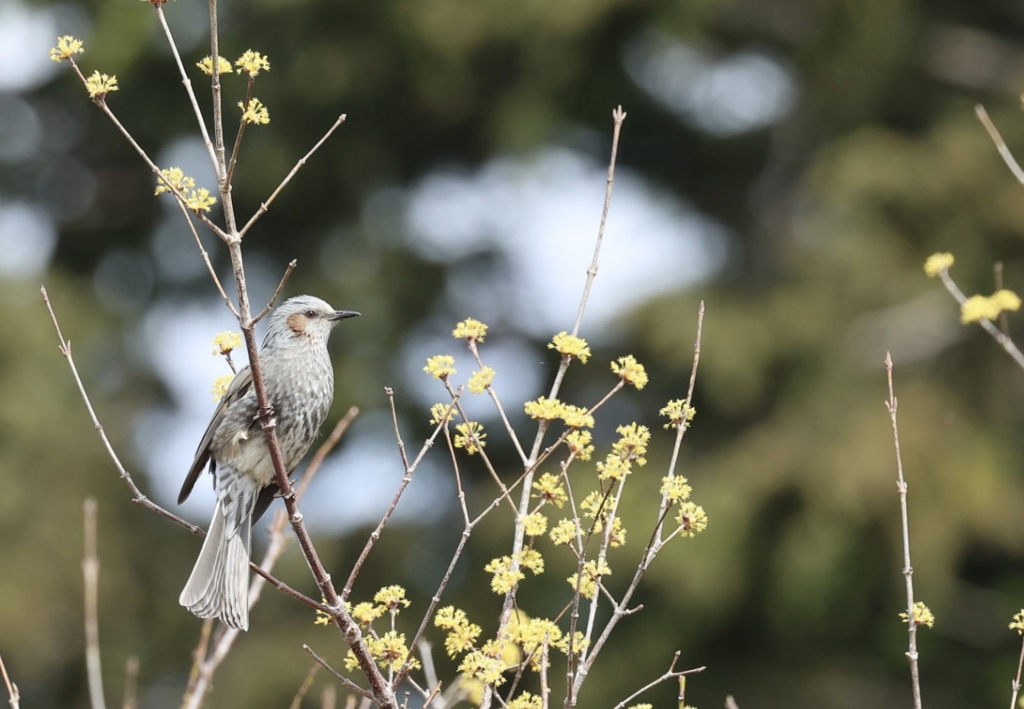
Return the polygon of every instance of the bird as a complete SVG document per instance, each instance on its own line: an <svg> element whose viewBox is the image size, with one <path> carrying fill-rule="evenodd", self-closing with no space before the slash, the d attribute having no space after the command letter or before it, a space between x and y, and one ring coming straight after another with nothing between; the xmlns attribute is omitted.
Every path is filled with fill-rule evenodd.
<svg viewBox="0 0 1024 709"><path fill-rule="evenodd" d="M218 405L201 440L178 497L179 505L186 500L206 466L213 476L216 500L210 527L194 566L178 602L199 618L217 618L232 628L248 630L248 591L252 524L264 513L280 490L259 416L259 407L250 369L246 367L237 373ZM278 441L285 468L290 475L315 440L332 404L334 389L334 373L327 346L332 329L342 320L361 315L354 311L334 309L325 301L307 294L287 299L271 312L259 357L266 392L274 414Z"/></svg>

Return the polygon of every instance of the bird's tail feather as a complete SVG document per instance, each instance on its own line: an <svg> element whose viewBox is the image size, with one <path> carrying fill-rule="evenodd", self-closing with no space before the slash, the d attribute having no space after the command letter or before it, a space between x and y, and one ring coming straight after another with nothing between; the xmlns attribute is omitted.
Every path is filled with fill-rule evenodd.
<svg viewBox="0 0 1024 709"><path fill-rule="evenodd" d="M191 574L179 598L179 603L200 618L218 618L231 627L247 631L248 625L248 597L251 536L251 513L244 515L236 528L226 520L222 503L218 500L206 538Z"/></svg>

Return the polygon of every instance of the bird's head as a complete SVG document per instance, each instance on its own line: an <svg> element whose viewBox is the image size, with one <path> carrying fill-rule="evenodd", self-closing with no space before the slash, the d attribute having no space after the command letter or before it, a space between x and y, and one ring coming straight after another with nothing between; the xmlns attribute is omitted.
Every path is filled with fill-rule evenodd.
<svg viewBox="0 0 1024 709"><path fill-rule="evenodd" d="M336 324L344 319L359 316L359 312L344 310L336 310L323 300L310 295L300 295L288 299L275 309L270 316L264 347L287 343L297 339L325 343Z"/></svg>

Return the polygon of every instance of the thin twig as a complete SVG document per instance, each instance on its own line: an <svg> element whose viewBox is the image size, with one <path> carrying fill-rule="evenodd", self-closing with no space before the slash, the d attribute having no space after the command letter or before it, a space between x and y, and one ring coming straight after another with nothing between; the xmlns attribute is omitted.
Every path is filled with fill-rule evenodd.
<svg viewBox="0 0 1024 709"><path fill-rule="evenodd" d="M366 699L373 699L372 694L365 689L356 684L333 668L328 662L314 651L308 645L303 644L303 649L314 658L315 661L348 688Z"/></svg>
<svg viewBox="0 0 1024 709"><path fill-rule="evenodd" d="M239 125L233 145L231 155L228 162L225 181L229 186L233 181L233 177L242 140L246 129L247 123L244 117L252 98L255 79L250 73L247 78L246 95L241 105L242 115L239 120Z"/></svg>
<svg viewBox="0 0 1024 709"><path fill-rule="evenodd" d="M256 323L263 319L271 310L281 293L288 279L297 265L297 260L293 259L289 263L277 287L266 305L260 313L253 318L253 322Z"/></svg>
<svg viewBox="0 0 1024 709"><path fill-rule="evenodd" d="M20 694L17 685L11 681L1 655L0 656L0 669L9 698L8 703L11 709L19 709L20 705Z"/></svg>
<svg viewBox="0 0 1024 709"><path fill-rule="evenodd" d="M1017 365L1024 369L1024 355L1012 340L1005 334L990 320L983 318L976 322L1011 356ZM959 288L948 273L948 269L941 269L938 274L944 286L947 290L961 306L969 299Z"/></svg>
<svg viewBox="0 0 1024 709"><path fill-rule="evenodd" d="M674 655L668 670L660 676L639 689L619 703L613 709L622 709L628 705L631 701L657 685L672 679L683 678L688 675L698 673L703 671L707 668L703 666L682 671L677 671L674 669L680 657L680 651L677 651ZM683 703L680 703L679 707L683 707Z"/></svg>
<svg viewBox="0 0 1024 709"><path fill-rule="evenodd" d="M997 150L1007 166L1016 179L1024 186L1024 172L1013 156L995 125L990 118L985 109L981 104L975 104L975 111L976 115L988 133Z"/></svg>
<svg viewBox="0 0 1024 709"><path fill-rule="evenodd" d="M1017 701L1019 692L1021 688L1021 683L1022 671L1024 671L1024 640L1022 640L1021 652L1019 658L1017 672L1012 684L1012 691L1010 709L1017 709L1018 705Z"/></svg>
<svg viewBox="0 0 1024 709"><path fill-rule="evenodd" d="M139 668L139 660L137 656L133 655L126 660L125 675L125 680L122 704L122 709L138 709L138 704L137 687Z"/></svg>
<svg viewBox="0 0 1024 709"><path fill-rule="evenodd" d="M288 709L300 709L303 699L306 695L311 687L316 675L320 668L320 664L312 664L307 674L299 688L297 690Z"/></svg>
<svg viewBox="0 0 1024 709"><path fill-rule="evenodd" d="M84 523L84 554L82 566L84 581L84 606L87 678L92 709L105 709L99 638L98 609L98 588L99 560L97 550L97 534L96 527L97 505L95 498L87 498L83 503Z"/></svg>
<svg viewBox="0 0 1024 709"><path fill-rule="evenodd" d="M341 114L335 122L327 131L324 135L296 164L284 179L265 202L261 203L260 207L240 231L240 235L244 236L262 215L266 213L272 203L283 189L290 181L298 171L346 119L346 114Z"/></svg>
<svg viewBox="0 0 1024 709"><path fill-rule="evenodd" d="M893 431L902 527L903 558L904 564L903 573L905 580L907 600L908 650L906 654L910 664L914 709L921 709L922 705L916 637L917 625L915 621L914 607L913 570L911 561L907 499L908 486L904 477L897 422L897 399L894 393L893 374L893 363L890 353L886 352L885 363L889 397L885 403L888 410Z"/></svg>

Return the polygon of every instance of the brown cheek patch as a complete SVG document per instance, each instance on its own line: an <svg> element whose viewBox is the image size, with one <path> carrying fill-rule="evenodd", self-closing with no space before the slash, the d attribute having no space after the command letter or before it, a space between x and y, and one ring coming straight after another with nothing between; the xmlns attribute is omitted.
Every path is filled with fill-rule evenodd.
<svg viewBox="0 0 1024 709"><path fill-rule="evenodd" d="M297 335L301 335L305 333L308 322L307 317L299 312L288 317L286 321L289 328Z"/></svg>

